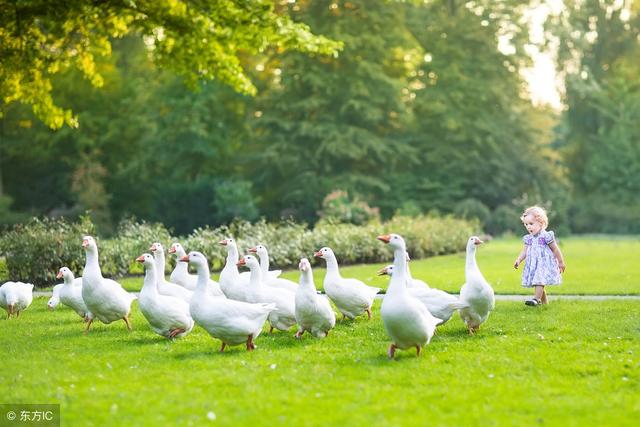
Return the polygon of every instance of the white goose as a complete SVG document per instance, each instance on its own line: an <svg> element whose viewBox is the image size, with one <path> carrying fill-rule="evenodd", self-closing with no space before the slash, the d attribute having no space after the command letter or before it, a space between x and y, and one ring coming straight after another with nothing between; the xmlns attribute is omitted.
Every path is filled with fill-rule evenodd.
<svg viewBox="0 0 640 427"><path fill-rule="evenodd" d="M7 319L9 319L13 313L17 319L19 316L21 311L23 311L31 305L33 299L33 295L32 293L34 285L29 283L9 281L0 286L0 307L4 308L7 312Z"/></svg>
<svg viewBox="0 0 640 427"><path fill-rule="evenodd" d="M107 324L117 320L123 320L126 324L127 328L131 331L131 324L129 318L131 308L131 304L137 297L123 289L123 288L118 282L103 277L101 272L97 245L92 236L84 236L82 245L86 253L86 260L82 278L82 298L90 312L100 321ZM89 319L84 332L87 333L94 319Z"/></svg>
<svg viewBox="0 0 640 427"><path fill-rule="evenodd" d="M54 286L54 295L52 299L56 296L56 287L60 286L58 294L59 302L61 302L72 309L81 317L86 321L88 321L94 317L87 307L82 298L82 277L78 278L75 278L73 273L68 267L63 267L59 269L56 278L65 280L63 284Z"/></svg>
<svg viewBox="0 0 640 427"><path fill-rule="evenodd" d="M285 289L295 293L299 285L290 280L278 277L281 273L281 270L275 270L269 271L269 264L270 264L268 252L264 245L258 245L247 250L252 253L256 253L259 257L262 277L266 285Z"/></svg>
<svg viewBox="0 0 640 427"><path fill-rule="evenodd" d="M186 263L180 262L180 259L186 256L186 251L179 242L173 242L168 251L171 254L175 254L176 258L176 264L170 276L170 282L178 284L189 290L194 291L197 283L197 275L190 274L188 270L188 264Z"/></svg>
<svg viewBox="0 0 640 427"><path fill-rule="evenodd" d="M246 344L247 352L256 348L253 341L258 337L270 312L276 309L275 304L253 304L226 298L213 297L208 289L210 273L207 260L201 253L193 251L181 259L182 262L188 262L196 267L198 274L198 284L190 304L190 313L195 322L201 326L213 337L222 340L221 353L229 345Z"/></svg>
<svg viewBox="0 0 640 427"><path fill-rule="evenodd" d="M484 243L478 237L473 236L469 238L466 249L466 259L465 274L466 282L462 287L460 293L460 300L466 307L459 310L460 315L465 324L470 335L477 331L482 323L486 321L491 311L495 306L495 299L493 289L485 279L477 266L475 255L477 245Z"/></svg>
<svg viewBox="0 0 640 427"><path fill-rule="evenodd" d="M369 319L371 319L371 307L376 294L380 291L380 288L371 287L366 285L359 280L351 278L343 278L340 274L336 256L330 247L324 247L316 252L313 256L325 259L327 268L323 284L324 290L326 294L334 303L343 316L352 319L366 311Z"/></svg>
<svg viewBox="0 0 640 427"><path fill-rule="evenodd" d="M158 293L158 282L156 260L149 254L143 254L135 260L142 263L145 269L145 276L142 288L138 297L140 310L149 323L153 331L162 336L170 339L182 337L188 334L192 329L194 325L194 321L191 317L189 304L180 298L165 295Z"/></svg>
<svg viewBox="0 0 640 427"><path fill-rule="evenodd" d="M63 283L55 285L52 289L52 295L48 301L47 306L49 310L55 310L55 308L59 305L60 301L60 296L59 298L60 290L64 284L65 283Z"/></svg>
<svg viewBox="0 0 640 427"><path fill-rule="evenodd" d="M218 243L226 247L227 251L226 263L220 274L219 282L223 293L228 298L240 301L249 302L249 273L247 272L241 275L238 270L237 264L239 259L239 253L235 241L231 238L225 238Z"/></svg>
<svg viewBox="0 0 640 427"><path fill-rule="evenodd" d="M406 253L407 267L406 273L407 279L407 287L410 288L415 288L430 289L430 287L427 283L422 280L413 278L412 274L411 273L409 264L410 258L408 252ZM393 264L389 267L393 268Z"/></svg>
<svg viewBox="0 0 640 427"><path fill-rule="evenodd" d="M439 289L431 288L426 288L421 285L410 287L411 277L408 273L406 276L407 282L407 290L411 296L417 298L420 302L424 304L432 315L442 320L442 324L448 321L452 316L455 311L466 306L457 297ZM394 272L394 265L388 265L378 272L379 275L387 275L392 276ZM407 265L407 274L409 271L409 266Z"/></svg>
<svg viewBox="0 0 640 427"><path fill-rule="evenodd" d="M157 290L162 295L170 296L182 299L188 304L192 296L193 292L177 284L166 281L165 274L165 260L164 249L161 243L156 242L151 245L150 249L153 254L156 268L156 272L155 276L157 281Z"/></svg>
<svg viewBox="0 0 640 427"><path fill-rule="evenodd" d="M250 270L249 302L258 303L272 303L276 305L276 309L269 314L268 319L271 326L270 333L275 328L282 331L286 331L296 324L295 309L295 294L287 290L281 288L264 286L261 269L257 259L250 255L246 255L237 262L237 266L247 266Z"/></svg>
<svg viewBox="0 0 640 427"><path fill-rule="evenodd" d="M301 272L299 285L295 295L295 317L299 327L295 337L300 339L305 331L309 331L315 338L322 338L326 337L331 329L335 327L336 317L334 312L328 300L325 296L318 295L314 282L311 266L308 258L301 258L299 265L299 269Z"/></svg>
<svg viewBox="0 0 640 427"><path fill-rule="evenodd" d="M416 348L418 357L422 348L429 343L434 334L436 326L442 320L433 316L423 304L409 293L406 284L406 245L404 239L395 233L378 237L379 240L389 244L394 250L394 273L391 277L388 289L383 299L381 309L381 316L386 331L393 341L388 350L388 358L393 359L396 349Z"/></svg>
<svg viewBox="0 0 640 427"><path fill-rule="evenodd" d="M168 252L176 255L176 265L170 276L170 282L177 284L191 291L195 291L197 284L197 275L190 274L188 270L188 264L178 261L186 255L186 252L180 243L174 242L171 246ZM214 296L220 296L224 295L218 283L211 279L210 280L210 288Z"/></svg>

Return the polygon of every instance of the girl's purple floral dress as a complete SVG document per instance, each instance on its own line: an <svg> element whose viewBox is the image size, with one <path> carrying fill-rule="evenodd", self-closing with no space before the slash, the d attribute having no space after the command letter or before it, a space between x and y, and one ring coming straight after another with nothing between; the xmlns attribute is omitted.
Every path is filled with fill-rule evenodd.
<svg viewBox="0 0 640 427"><path fill-rule="evenodd" d="M528 234L523 237L523 242L527 247L527 251L525 265L522 271L522 287L532 287L535 285L559 285L562 281L557 261L552 251L549 246L555 239L553 231L542 230L535 236Z"/></svg>

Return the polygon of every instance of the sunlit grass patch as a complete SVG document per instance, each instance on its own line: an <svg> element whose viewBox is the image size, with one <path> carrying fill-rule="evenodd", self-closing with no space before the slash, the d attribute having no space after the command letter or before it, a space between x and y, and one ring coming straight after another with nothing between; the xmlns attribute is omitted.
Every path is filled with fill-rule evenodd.
<svg viewBox="0 0 640 427"><path fill-rule="evenodd" d="M272 424L303 425L370 424L421 425L465 425L499 425L632 425L640 413L639 324L640 301L557 301L545 307L528 308L521 303L500 301L478 335L469 338L457 314L441 329L419 359L413 351L399 351L395 361L386 360L388 341L379 316L379 300L374 307L374 319L340 322L325 340L293 338L294 328L287 333L263 334L256 340L259 349L249 354L241 345L219 354L220 343L197 326L188 337L172 342L153 334L134 303L133 332L127 332L122 321L106 326L96 322L88 335L82 335L83 322L69 309L46 310L46 298L38 298L19 320L0 321L3 367L0 371L4 402L61 403L63 425L148 425L169 424L202 425L213 420L220 425Z"/></svg>

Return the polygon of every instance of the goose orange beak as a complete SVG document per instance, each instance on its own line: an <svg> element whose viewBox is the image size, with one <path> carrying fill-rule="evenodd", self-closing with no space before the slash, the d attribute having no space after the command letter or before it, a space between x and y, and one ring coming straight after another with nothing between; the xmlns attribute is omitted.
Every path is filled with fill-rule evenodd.
<svg viewBox="0 0 640 427"><path fill-rule="evenodd" d="M180 258L179 261L184 262L189 262L189 258L188 255L184 255L186 256Z"/></svg>
<svg viewBox="0 0 640 427"><path fill-rule="evenodd" d="M390 242L391 238L391 236L387 234L388 235L383 235L377 236L377 239L383 242L388 244Z"/></svg>
<svg viewBox="0 0 640 427"><path fill-rule="evenodd" d="M57 279L59 279L63 277L63 274L60 272L58 272L56 276Z"/></svg>
<svg viewBox="0 0 640 427"><path fill-rule="evenodd" d="M176 252L176 250L173 246L168 250L168 254L169 253L171 254Z"/></svg>
<svg viewBox="0 0 640 427"><path fill-rule="evenodd" d="M379 276L386 275L387 273L387 268L385 268L387 267L383 268L377 272L378 277Z"/></svg>
<svg viewBox="0 0 640 427"><path fill-rule="evenodd" d="M89 244L88 240L84 239L82 243L82 247L87 247Z"/></svg>
<svg viewBox="0 0 640 427"><path fill-rule="evenodd" d="M314 257L322 257L322 253L320 250L314 253Z"/></svg>
<svg viewBox="0 0 640 427"><path fill-rule="evenodd" d="M481 239L477 238L476 238L474 242L475 245L479 245L484 243Z"/></svg>
<svg viewBox="0 0 640 427"><path fill-rule="evenodd" d="M237 263L236 265L238 266L242 266L246 265L246 261L244 259L240 259Z"/></svg>
<svg viewBox="0 0 640 427"><path fill-rule="evenodd" d="M228 244L226 239L222 239L224 240L219 241L219 244L225 246Z"/></svg>
<svg viewBox="0 0 640 427"><path fill-rule="evenodd" d="M138 262L143 263L144 261L144 256L142 255L136 258L137 263Z"/></svg>
<svg viewBox="0 0 640 427"><path fill-rule="evenodd" d="M257 253L257 249L256 247L252 247L248 249L248 252L255 253Z"/></svg>

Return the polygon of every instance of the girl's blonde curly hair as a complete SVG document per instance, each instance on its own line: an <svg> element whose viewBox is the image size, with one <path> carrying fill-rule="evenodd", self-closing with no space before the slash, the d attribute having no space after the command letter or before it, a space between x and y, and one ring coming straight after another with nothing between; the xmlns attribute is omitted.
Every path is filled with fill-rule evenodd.
<svg viewBox="0 0 640 427"><path fill-rule="evenodd" d="M548 224L548 218L546 210L542 207L538 206L532 206L525 209L521 217L520 218L523 223L526 216L531 215L538 222L542 225L543 230L547 228Z"/></svg>

